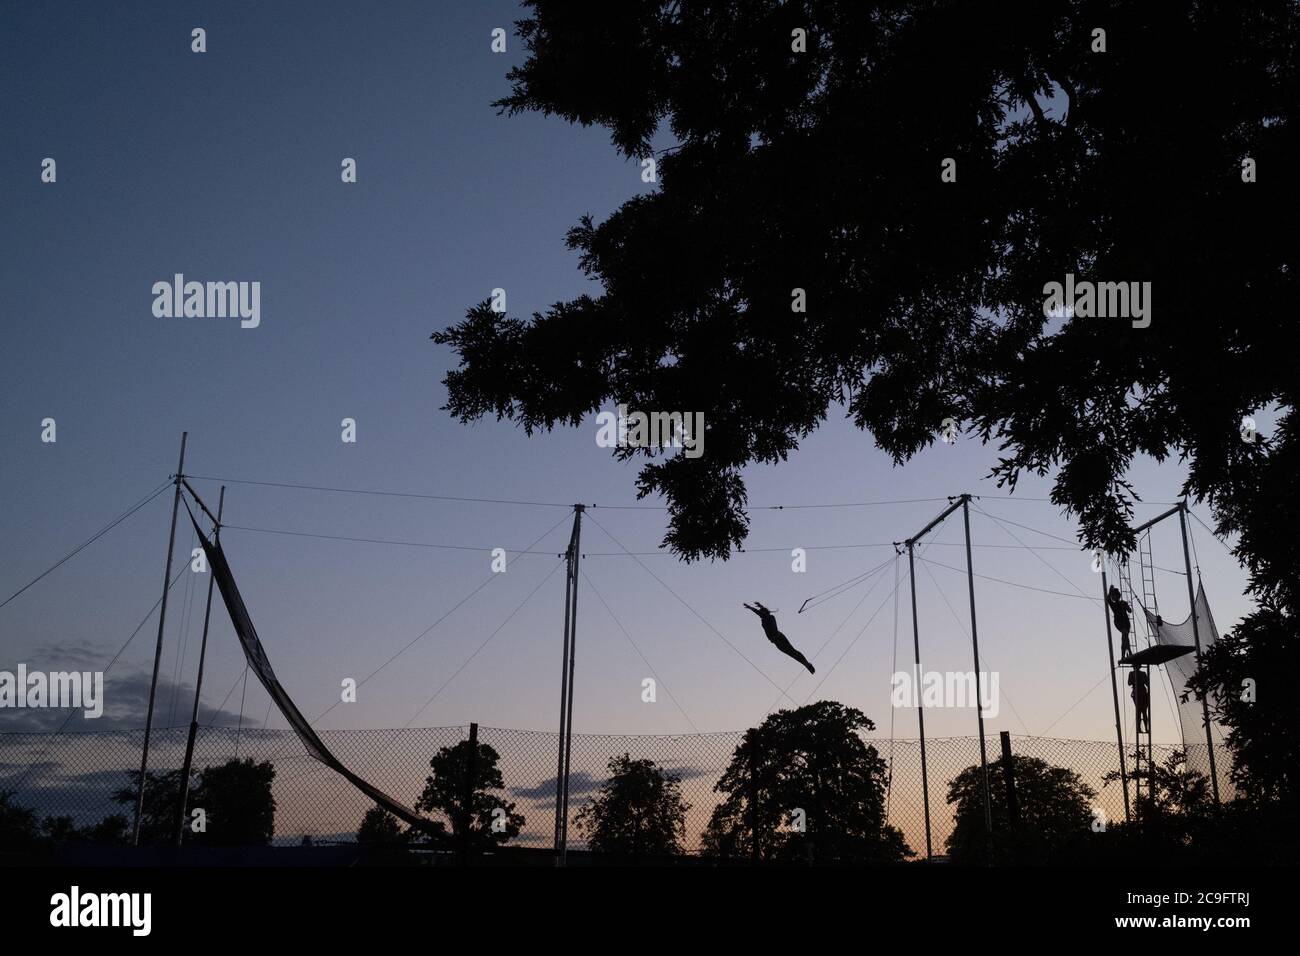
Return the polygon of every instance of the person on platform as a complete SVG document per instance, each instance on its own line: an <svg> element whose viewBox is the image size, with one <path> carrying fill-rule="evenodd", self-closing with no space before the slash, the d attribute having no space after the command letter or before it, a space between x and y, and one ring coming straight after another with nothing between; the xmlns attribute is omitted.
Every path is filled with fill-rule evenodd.
<svg viewBox="0 0 1300 956"><path fill-rule="evenodd" d="M1114 625L1121 635L1121 661L1126 660L1131 656L1131 649L1129 636L1131 629L1131 613L1132 609L1130 603L1124 600L1117 586L1111 585L1106 600L1111 611Z"/></svg>

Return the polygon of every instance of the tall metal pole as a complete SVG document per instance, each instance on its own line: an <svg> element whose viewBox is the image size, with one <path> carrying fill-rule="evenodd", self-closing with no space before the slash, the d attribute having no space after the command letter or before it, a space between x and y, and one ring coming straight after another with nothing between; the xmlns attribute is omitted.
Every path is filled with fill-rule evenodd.
<svg viewBox="0 0 1300 956"><path fill-rule="evenodd" d="M925 810L927 845L927 860L932 857L931 832L928 793L928 767L926 751L920 682L922 676L919 649L919 630L917 610L914 565L914 545L923 537L942 522L964 503L965 497L959 497L917 533L904 542L908 546L910 587L913 616L914 646L914 657L916 669L918 704L918 722L920 727L923 785L923 797ZM975 678L978 684L978 673Z"/></svg>
<svg viewBox="0 0 1300 956"><path fill-rule="evenodd" d="M472 840L471 829L473 821L473 799L477 786L478 725L475 721L470 723L465 777L461 799L460 844L460 866L469 866Z"/></svg>
<svg viewBox="0 0 1300 956"><path fill-rule="evenodd" d="M1201 663L1201 645L1195 595L1192 583L1192 570L1188 544L1188 537L1186 515L1186 502L1179 502L1179 514L1185 560L1187 583L1198 670ZM1210 720L1208 709L1207 694L1201 700L1213 794L1216 806L1220 804L1220 797Z"/></svg>
<svg viewBox="0 0 1300 956"><path fill-rule="evenodd" d="M187 435L187 430L182 437L177 473L174 478L175 489L171 519L158 629L146 721L133 827L132 844L138 846L151 735L151 730L164 634L168 596L171 578L170 572L173 560L175 531L177 520Z"/></svg>
<svg viewBox="0 0 1300 956"><path fill-rule="evenodd" d="M927 860L932 859L931 821L928 787L928 768L921 689L922 669L919 647L919 633L914 566L914 542L907 542L909 563L909 578L913 621L915 670L914 677L914 691L916 695L918 723L919 727L924 811L926 839Z"/></svg>
<svg viewBox="0 0 1300 956"><path fill-rule="evenodd" d="M573 545L572 536L566 556L565 602L560 703L560 724L558 738L554 840L555 866L563 865L562 840L563 790L568 709L568 684L570 649L570 630L572 587L572 565Z"/></svg>
<svg viewBox="0 0 1300 956"><path fill-rule="evenodd" d="M1103 612L1105 620L1108 646L1108 663L1110 670L1114 708L1114 712L1126 822L1131 822L1125 755L1122 734L1121 712L1119 703L1110 615L1107 602L1108 588L1107 576L1103 565L1101 574L1103 597Z"/></svg>
<svg viewBox="0 0 1300 956"><path fill-rule="evenodd" d="M975 687L976 691L985 820L987 847L991 861L992 822L982 696L980 686L980 664L978 646L976 611L973 578L973 563L971 547L969 520L969 508L970 494L963 494L961 500L963 513L968 574L968 585L971 620L971 631L975 670Z"/></svg>
<svg viewBox="0 0 1300 956"><path fill-rule="evenodd" d="M1018 795L1015 784L1014 759L1011 748L1010 735L1009 731L1003 730L1000 734L1002 761L1006 804L1010 829L1014 833L1020 829L1020 812Z"/></svg>
<svg viewBox="0 0 1300 956"><path fill-rule="evenodd" d="M1150 801L1153 820L1155 813L1158 793L1156 785L1156 764L1154 758L1154 742L1152 716L1153 710L1153 698L1152 691L1153 685L1151 678L1152 669L1149 664L1146 669L1147 705L1147 729L1148 745L1147 760L1150 776L1148 790L1148 796Z"/></svg>
<svg viewBox="0 0 1300 956"><path fill-rule="evenodd" d="M576 627L580 556L581 519L584 509L583 504L574 504L575 516L572 543L571 574L572 586L568 667L568 697L567 706L568 716L565 733L564 785L563 789L564 809L562 819L561 864L567 863L567 840L572 729L573 723L574 668L576 657Z"/></svg>
<svg viewBox="0 0 1300 956"><path fill-rule="evenodd" d="M175 834L176 844L179 848L183 842L184 819L188 799L190 775L197 732L200 701L214 584L214 576L209 568L209 581L204 618L193 708L182 769L180 792L175 823ZM216 527L214 531L214 540L219 541L221 516L223 512L225 485L220 490Z"/></svg>

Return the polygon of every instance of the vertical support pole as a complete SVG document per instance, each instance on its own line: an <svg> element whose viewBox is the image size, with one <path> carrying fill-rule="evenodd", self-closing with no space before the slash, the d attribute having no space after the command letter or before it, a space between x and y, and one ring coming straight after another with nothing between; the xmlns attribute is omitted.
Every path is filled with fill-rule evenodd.
<svg viewBox="0 0 1300 956"><path fill-rule="evenodd" d="M175 822L175 840L177 848L183 845L184 818L187 807L190 776L198 726L198 719L208 634L215 576L209 567L209 578L193 707L182 770L180 791ZM220 490L216 527L214 531L214 540L219 542L220 524L224 508L225 485Z"/></svg>
<svg viewBox="0 0 1300 956"><path fill-rule="evenodd" d="M1198 670L1201 663L1201 645L1195 593L1192 583L1192 570L1188 544L1188 538L1186 514L1187 506L1185 501L1179 501L1179 515L1185 561L1187 583ZM1220 797L1215 755L1207 699L1203 696L1201 701L1208 753L1208 757L1213 794L1216 806L1220 805Z"/></svg>
<svg viewBox="0 0 1300 956"><path fill-rule="evenodd" d="M171 519L158 629L148 704L132 836L132 844L138 846L151 735L151 730L164 634L168 596L171 579L170 573L174 554L174 539L177 520L187 438L187 432L183 432L177 472L174 478L175 489Z"/></svg>
<svg viewBox="0 0 1300 956"><path fill-rule="evenodd" d="M971 619L971 631L975 670L974 674L976 693L985 820L986 848L991 859L992 824L984 720L984 704L982 700L975 600L969 520L969 508L970 494L963 494L962 503L968 571L968 585Z"/></svg>
<svg viewBox="0 0 1300 956"><path fill-rule="evenodd" d="M1153 691L1154 685L1151 679L1152 669L1149 664L1146 668L1147 706L1147 728L1148 750L1147 757L1149 776L1148 794L1151 805L1152 815L1154 819L1158 791L1156 784L1156 763L1154 759L1153 716L1153 704L1154 700Z"/></svg>
<svg viewBox="0 0 1300 956"><path fill-rule="evenodd" d="M570 629L572 589L572 540L567 556L564 622L560 702L560 718L556 781L554 837L555 866L563 866L562 840L563 788L566 742L566 730L568 714L568 690L570 647Z"/></svg>
<svg viewBox="0 0 1300 956"><path fill-rule="evenodd" d="M476 788L478 745L478 724L473 722L470 725L466 770L461 803L460 864L468 867L470 857L471 829L474 820L473 807L473 798Z"/></svg>
<svg viewBox="0 0 1300 956"><path fill-rule="evenodd" d="M1126 764L1122 732L1122 724L1118 693L1110 614L1106 603L1109 589L1104 565L1101 572L1103 599L1103 613L1105 621L1108 649L1108 661L1111 680L1120 769L1126 822L1131 822Z"/></svg>
<svg viewBox="0 0 1300 956"><path fill-rule="evenodd" d="M913 684L917 699L917 711L920 739L920 745L927 860L932 859L931 821L928 785L928 768L921 689L922 669L919 647L919 631L914 566L914 543L908 540L909 577L913 623L915 672Z"/></svg>
<svg viewBox="0 0 1300 956"><path fill-rule="evenodd" d="M1010 830L1014 833L1020 828L1020 808L1015 784L1013 758L1009 731L1003 730L1000 734L1003 773L1009 824Z"/></svg>
<svg viewBox="0 0 1300 956"><path fill-rule="evenodd" d="M578 587L581 555L580 551L581 519L584 509L583 504L574 504L575 516L571 547L571 596L570 635L569 639L567 720L565 734L564 782L563 789L564 808L561 820L562 831L561 852L562 866L567 860L567 841L572 730L573 722L574 668L576 657L576 627Z"/></svg>

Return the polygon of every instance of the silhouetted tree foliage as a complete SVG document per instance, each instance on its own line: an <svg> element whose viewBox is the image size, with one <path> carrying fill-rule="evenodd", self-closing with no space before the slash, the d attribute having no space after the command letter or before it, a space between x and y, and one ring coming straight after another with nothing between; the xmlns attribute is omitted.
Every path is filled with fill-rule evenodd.
<svg viewBox="0 0 1300 956"><path fill-rule="evenodd" d="M1250 572L1250 591L1258 598L1259 606L1206 651L1188 686L1197 697L1214 699L1213 715L1229 729L1226 738L1233 760L1232 777L1243 801L1257 812L1241 816L1246 823L1295 817L1300 798L1296 769L1300 764L1300 698L1289 690L1289 678L1300 666L1300 536L1300 501L1294 484L1300 471L1300 441L1295 413L1289 410L1282 418L1268 454L1240 464L1232 474L1234 491L1216 501L1217 531L1240 535L1233 552ZM1294 827L1286 826L1291 842L1295 845ZM1253 692L1247 693L1247 681L1252 682Z"/></svg>
<svg viewBox="0 0 1300 956"><path fill-rule="evenodd" d="M623 447L620 459L647 453L638 493L665 495L672 522L664 543L685 558L724 557L747 536L745 464L780 462L839 405L898 463L931 444L948 416L1001 449L998 483L1054 470L1053 500L1078 517L1086 546L1129 551L1132 492L1124 477L1136 455L1187 457L1187 492L1214 503L1222 531L1238 531L1261 586L1295 589L1300 570L1291 530L1297 510L1294 425L1296 376L1289 342L1297 288L1296 234L1276 231L1279 210L1297 210L1298 5L1282 0L1234 5L1057 0L1008 8L1001 0L671 0L626 4L531 0L517 31L528 52L499 108L603 125L627 158L657 154L659 188L630 200L599 225L586 215L567 236L584 272L603 288L524 319L478 307L433 339L457 350L461 365L447 375L448 411L466 421L496 414L532 430L570 424L617 399L641 410L693 409L707 416L706 453L697 460ZM1069 273L1095 281L1152 282L1151 326L1136 329L1124 318L1046 317L1044 285ZM1273 403L1287 416L1271 440L1243 442L1241 418ZM956 159L957 182L940 182L940 162ZM792 52L792 29L807 30L807 53ZM793 288L807 291L807 312L791 312ZM1258 182L1242 182L1244 158L1257 163ZM1093 52L1096 27L1106 29L1106 52Z"/></svg>
<svg viewBox="0 0 1300 956"><path fill-rule="evenodd" d="M78 830L72 817L67 815L45 817L40 824L40 830L44 836L56 843L64 843L76 841L79 835Z"/></svg>
<svg viewBox="0 0 1300 956"><path fill-rule="evenodd" d="M130 821L124 814L110 814L97 823L83 827L78 830L78 839L89 843L113 845L125 845L129 839L130 831Z"/></svg>
<svg viewBox="0 0 1300 956"><path fill-rule="evenodd" d="M123 845L129 841L131 822L124 814L111 814L97 823L79 827L70 815L48 816L38 822L36 811L14 804L12 791L0 791L0 848L11 850L33 849L41 844L56 844L87 843L113 845Z"/></svg>
<svg viewBox="0 0 1300 956"><path fill-rule="evenodd" d="M861 711L832 701L822 701L792 710L782 710L768 716L759 727L748 730L714 790L727 795L715 809L701 841L705 853L725 858L752 858L756 839L759 858L764 861L881 863L899 861L912 854L899 831L885 822L886 763L861 735L875 726ZM795 810L802 810L805 832L796 831Z"/></svg>
<svg viewBox="0 0 1300 956"><path fill-rule="evenodd" d="M1273 802L1294 812L1300 802L1300 698L1289 685L1295 674L1300 673L1300 635L1296 618L1275 605L1265 604L1204 652L1200 668L1188 685L1198 697L1211 696L1213 717L1229 728L1225 739L1232 756L1231 776L1241 801L1256 807Z"/></svg>
<svg viewBox="0 0 1300 956"><path fill-rule="evenodd" d="M1203 817L1213 809L1209 778L1188 766L1186 751L1177 750L1151 768L1145 752L1128 754L1130 787L1136 784L1140 791L1140 799L1134 799L1133 814L1139 820L1150 821L1152 816L1186 823ZM1120 781L1120 774L1117 770L1105 773L1103 779L1105 786ZM1148 786L1154 775L1154 803Z"/></svg>
<svg viewBox="0 0 1300 956"><path fill-rule="evenodd" d="M1295 863L1297 850L1294 818L1269 801L1258 803L1244 797L1218 807L1214 806L1208 777L1188 767L1185 751L1175 751L1154 767L1155 801L1153 808L1147 792L1151 774L1144 756L1129 754L1130 786L1139 782L1141 794L1132 801L1133 822L1113 821L1107 827L1102 843L1112 862L1123 861L1161 863ZM1106 786L1120 781L1118 770L1104 775Z"/></svg>
<svg viewBox="0 0 1300 956"><path fill-rule="evenodd" d="M627 201L602 223L583 215L566 240L600 290L523 318L472 307L463 322L432 335L460 356L446 380L449 412L466 422L491 414L533 431L571 424L618 400L637 410L698 410L706 415L706 454L696 459L630 447L614 451L620 461L646 454L637 493L666 497L671 522L663 543L687 560L728 556L748 535L744 465L780 462L828 416L842 410L899 464L931 444L948 417L1001 452L992 475L1013 489L1021 474L1054 475L1052 500L1080 522L1082 544L1119 554L1133 550L1130 467L1136 456L1187 461L1186 494L1208 502L1265 609L1237 643L1249 660L1294 659L1300 609L1300 458L1291 318L1300 291L1296 231L1275 228L1300 207L1294 161L1300 150L1299 4L1285 0L1238 4L1167 4L1122 0L1050 0L1008 8L998 0L664 0L627 4L526 0L528 16L516 25L527 52L498 108L605 126L625 158L657 157L658 189ZM1250 793L1276 800L1295 787L1277 768L1295 765L1296 715L1285 692L1267 698L1271 712L1225 711ZM1151 323L1045 314L1045 285L1069 274L1096 282L1151 282ZM1243 417L1273 410L1277 425L1243 441ZM956 182L940 181L940 163L956 160ZM806 291L807 311L791 311L793 289ZM791 49L794 29L806 30L807 52Z"/></svg>
<svg viewBox="0 0 1300 956"><path fill-rule="evenodd" d="M1020 814L1020 827L1012 827L1008 811L1002 758L988 763L990 803L993 826L993 863L1038 864L1056 862L1059 854L1090 834L1093 821L1092 803L1097 794L1073 771L1048 764L1041 759L1013 754L1011 762ZM982 768L977 765L965 768L950 782L946 799L954 808L955 827L946 842L950 860L963 864L982 864L987 860Z"/></svg>
<svg viewBox="0 0 1300 956"><path fill-rule="evenodd" d="M405 843L411 839L412 834L403 828L398 818L379 806L374 806L366 811L357 833L357 842L364 844L379 844L388 845Z"/></svg>
<svg viewBox="0 0 1300 956"><path fill-rule="evenodd" d="M403 864L411 862L409 851L412 844L427 839L432 831L428 828L417 830L412 827L404 827L399 819L380 806L372 806L365 814L357 832L357 843L370 849L368 862L383 865ZM434 828L440 837L445 836L445 829L439 820Z"/></svg>
<svg viewBox="0 0 1300 956"><path fill-rule="evenodd" d="M274 836L274 817L277 804L271 791L276 772L271 762L256 762L251 758L229 760L224 764L204 768L199 775L197 784L191 792L187 806L186 839L199 844L231 846L236 845L268 845ZM199 807L206 812L206 832L190 832L191 812Z"/></svg>
<svg viewBox="0 0 1300 956"><path fill-rule="evenodd" d="M628 754L609 759L608 766L610 776L603 782L597 795L576 813L575 822L578 831L587 841L592 851L630 857L675 855L682 853L686 813L689 807L681 797L680 777L664 770L648 759L632 760Z"/></svg>
<svg viewBox="0 0 1300 956"><path fill-rule="evenodd" d="M41 830L45 838L56 844L76 843L85 844L124 845L129 842L131 822L124 814L111 814L95 824L78 827L71 816L66 815L47 817L41 822Z"/></svg>
<svg viewBox="0 0 1300 956"><path fill-rule="evenodd" d="M439 820L432 823L429 832L436 843L450 839L460 845L462 836L467 836L469 846L479 848L503 843L519 834L525 822L524 816L515 810L516 805L489 791L504 789L504 779L498 766L499 754L489 745L479 741L474 764L474 786L469 806L465 807L465 794L471 754L470 741L463 740L451 747L441 747L430 762L432 771L416 805L417 810L444 814L448 823ZM492 823L498 819L502 821L495 830ZM494 816L496 810L503 812Z"/></svg>
<svg viewBox="0 0 1300 956"><path fill-rule="evenodd" d="M42 833L45 838L56 844L78 843L87 842L86 835L86 830L77 826L71 815L46 816L42 821L40 827ZM126 821L125 817L120 815L112 815L111 819Z"/></svg>
<svg viewBox="0 0 1300 956"><path fill-rule="evenodd" d="M29 849L36 845L42 836L35 811L15 803L15 791L0 790L0 848L11 850L20 850Z"/></svg>
<svg viewBox="0 0 1300 956"><path fill-rule="evenodd" d="M180 791L181 771L177 769L166 771L151 771L147 773L143 804L140 820L139 845L174 845L175 833L175 814ZM138 770L127 771L128 785L113 791L112 799L126 808L129 818L133 822L140 774ZM191 798L190 807L196 805Z"/></svg>

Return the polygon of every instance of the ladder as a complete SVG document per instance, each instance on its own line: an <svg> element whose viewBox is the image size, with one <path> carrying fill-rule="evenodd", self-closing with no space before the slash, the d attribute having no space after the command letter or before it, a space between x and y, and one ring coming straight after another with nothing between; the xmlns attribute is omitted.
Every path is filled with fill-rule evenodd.
<svg viewBox="0 0 1300 956"><path fill-rule="evenodd" d="M1152 561L1152 552L1149 528L1139 541L1139 554L1143 593L1143 606L1149 609L1153 615L1159 615L1155 589L1154 568ZM1154 643L1154 633L1151 638Z"/></svg>
<svg viewBox="0 0 1300 956"><path fill-rule="evenodd" d="M1138 540L1140 573L1143 595L1142 606L1148 609L1153 617L1160 619L1156 594L1150 528ZM1146 754L1148 799L1153 802L1155 795L1155 770L1153 738L1151 732L1151 714L1154 704L1155 681L1160 675L1152 675L1152 668L1148 666L1145 670L1148 690L1148 723L1146 736L1147 750ZM1155 626L1151 625L1144 612L1142 616L1148 637L1148 647L1157 643L1157 634ZM1141 753L1140 733L1135 739L1139 753Z"/></svg>
<svg viewBox="0 0 1300 956"><path fill-rule="evenodd" d="M1146 647L1156 644L1154 628L1148 622L1144 608L1157 615L1154 574L1149 531L1138 540L1138 554L1143 599L1139 603L1131 576L1131 564L1126 558L1121 568L1120 581L1121 594L1133 610L1131 616L1131 642L1134 653L1139 650L1138 636L1139 628L1147 635ZM1136 667L1129 672L1143 671L1147 675L1148 697L1148 727L1144 734L1137 720L1136 701L1134 715L1134 770L1135 808L1142 813L1141 784L1145 775L1149 805L1155 791L1153 739L1149 722L1150 710L1152 706L1154 686L1150 667Z"/></svg>

